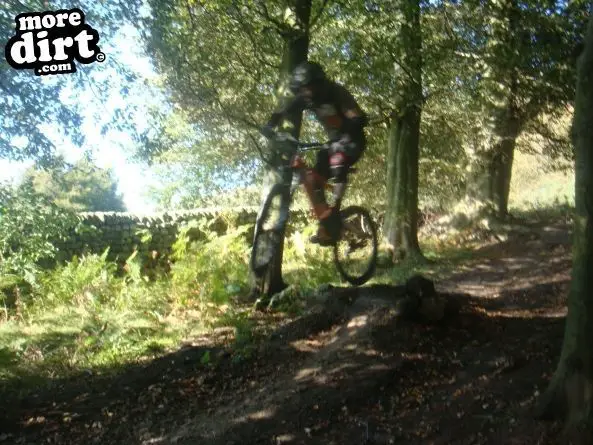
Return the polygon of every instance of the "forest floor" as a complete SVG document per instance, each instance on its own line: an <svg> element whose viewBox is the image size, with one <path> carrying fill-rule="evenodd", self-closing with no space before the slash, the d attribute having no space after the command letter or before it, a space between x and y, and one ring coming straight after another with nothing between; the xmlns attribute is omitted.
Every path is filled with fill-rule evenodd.
<svg viewBox="0 0 593 445"><path fill-rule="evenodd" d="M571 267L570 226L560 223L535 225L528 230L511 231L507 240L482 246L446 277L434 282L438 292L462 302L458 313L437 324L415 323L394 316L393 289L388 286L333 290L334 296L298 317L261 314L261 324L274 320L274 330L255 339L238 354L237 343L229 342L232 332L220 328L212 337L198 339L179 351L147 363L134 365L105 377L85 375L54 382L44 390L2 395L0 403L0 445L9 444L324 444L555 444L561 425L532 419L535 398L545 389L559 356L565 319Z"/></svg>

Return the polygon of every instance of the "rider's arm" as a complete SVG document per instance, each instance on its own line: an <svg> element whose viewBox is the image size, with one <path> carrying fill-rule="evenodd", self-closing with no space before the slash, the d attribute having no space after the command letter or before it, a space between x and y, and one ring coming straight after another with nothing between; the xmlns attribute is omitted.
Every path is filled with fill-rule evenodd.
<svg viewBox="0 0 593 445"><path fill-rule="evenodd" d="M344 117L341 131L349 134L361 132L364 127L368 124L368 119L366 113L363 111L349 91L341 85L337 85L338 102Z"/></svg>
<svg viewBox="0 0 593 445"><path fill-rule="evenodd" d="M291 114L298 112L302 112L305 107L305 99L301 96L296 96L290 100L282 107L278 110L273 113L267 124L268 127L274 128L285 118Z"/></svg>

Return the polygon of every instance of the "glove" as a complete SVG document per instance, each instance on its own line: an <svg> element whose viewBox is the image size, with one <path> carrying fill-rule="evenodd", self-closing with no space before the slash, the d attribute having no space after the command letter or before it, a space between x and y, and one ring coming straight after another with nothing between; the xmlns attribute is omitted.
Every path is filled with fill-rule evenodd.
<svg viewBox="0 0 593 445"><path fill-rule="evenodd" d="M264 136L269 139L273 139L275 137L276 133L274 129L271 125L267 124L260 129L261 134Z"/></svg>

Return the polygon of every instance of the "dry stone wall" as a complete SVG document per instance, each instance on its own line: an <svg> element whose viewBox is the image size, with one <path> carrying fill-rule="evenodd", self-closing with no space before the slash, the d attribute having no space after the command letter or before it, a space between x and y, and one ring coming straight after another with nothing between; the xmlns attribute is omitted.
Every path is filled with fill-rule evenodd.
<svg viewBox="0 0 593 445"><path fill-rule="evenodd" d="M254 225L258 207L229 208L206 208L183 211L148 214L137 214L126 212L86 212L78 214L82 229L71 233L66 241L54 242L59 251L57 259L63 261L84 253L102 253L109 247L108 260L123 262L136 250L142 255L150 255L157 251L160 258L165 257L171 253L173 244L176 240L180 228L191 221L207 224L209 228L220 234L225 234L229 227L236 227L247 224ZM305 221L308 217L307 210L294 210L291 216L292 221ZM191 240L196 240L205 235L199 229L192 229L188 234ZM252 239L252 230L247 236Z"/></svg>
<svg viewBox="0 0 593 445"><path fill-rule="evenodd" d="M200 226L204 225L220 234L226 233L228 229L244 225L254 225L259 207L236 207L231 209L227 208L202 208L182 211L145 214L138 214L127 212L86 212L78 214L82 229L71 233L66 241L58 241L54 243L58 249L57 261L65 261L85 253L102 253L109 248L108 259L122 263L136 250L142 258L153 260L156 255L161 260L166 260L172 252L172 247L177 238L180 228L191 221L197 221ZM289 231L309 222L313 222L309 209L291 209ZM187 234L191 240L197 240L206 235L198 229L193 229ZM383 211L371 210L371 213L380 228L382 221ZM253 239L253 228L246 233L248 243Z"/></svg>

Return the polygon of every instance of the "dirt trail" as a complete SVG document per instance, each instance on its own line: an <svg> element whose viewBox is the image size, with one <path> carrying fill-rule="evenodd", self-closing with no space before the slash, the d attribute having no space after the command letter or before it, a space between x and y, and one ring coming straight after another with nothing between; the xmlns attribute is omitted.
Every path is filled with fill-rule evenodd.
<svg viewBox="0 0 593 445"><path fill-rule="evenodd" d="M307 315L282 327L249 358L237 364L224 354L216 368L200 365L201 351L187 351L159 364L132 371L125 379L128 389L122 392L122 381L101 382L87 389L91 396L86 402L64 397L54 407L47 395L16 408L9 420L16 422L43 416L45 420L10 429L4 443L45 443L212 444L505 444L554 443L558 425L530 421L529 410L536 395L545 387L558 356L563 330L565 303L570 276L570 240L567 226L544 227L531 234L511 233L508 241L480 249L466 269L435 285L440 293L467 294L455 298L463 303L459 314L442 324L427 325L400 320L396 301L387 289L342 290ZM79 415L66 422L61 417L65 411ZM131 383L136 375L144 375L143 383Z"/></svg>

